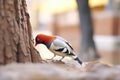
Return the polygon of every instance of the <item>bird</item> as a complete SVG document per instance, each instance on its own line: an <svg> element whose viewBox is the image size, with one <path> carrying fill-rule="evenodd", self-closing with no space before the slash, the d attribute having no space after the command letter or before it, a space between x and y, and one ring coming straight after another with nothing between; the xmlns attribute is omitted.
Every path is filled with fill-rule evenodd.
<svg viewBox="0 0 120 80"><path fill-rule="evenodd" d="M56 57L56 55L63 57L59 60L62 61L60 60L64 59L64 57L68 56L75 60L76 61L80 64L82 65L82 61L77 57L73 48L69 42L63 38L59 36L54 36L43 34L38 34L35 38L35 46L37 46L39 44L44 44L53 54L54 52L54 56L50 59L54 59L52 58Z"/></svg>

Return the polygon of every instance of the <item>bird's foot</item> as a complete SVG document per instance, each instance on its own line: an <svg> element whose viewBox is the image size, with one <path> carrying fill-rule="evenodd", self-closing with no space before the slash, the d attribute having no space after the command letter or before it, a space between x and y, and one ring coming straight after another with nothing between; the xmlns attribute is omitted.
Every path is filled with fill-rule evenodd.
<svg viewBox="0 0 120 80"><path fill-rule="evenodd" d="M50 61L55 62L57 61L53 59Z"/></svg>
<svg viewBox="0 0 120 80"><path fill-rule="evenodd" d="M56 60L52 59L46 59L47 61L56 62Z"/></svg>
<svg viewBox="0 0 120 80"><path fill-rule="evenodd" d="M61 60L54 60L54 63L64 64L65 63Z"/></svg>
<svg viewBox="0 0 120 80"><path fill-rule="evenodd" d="M55 60L53 59L46 59L47 62L55 62Z"/></svg>

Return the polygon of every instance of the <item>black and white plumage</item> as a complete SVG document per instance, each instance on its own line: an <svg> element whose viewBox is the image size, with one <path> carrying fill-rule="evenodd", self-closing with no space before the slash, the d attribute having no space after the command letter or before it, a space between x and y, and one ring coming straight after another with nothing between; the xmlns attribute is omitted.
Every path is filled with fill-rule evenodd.
<svg viewBox="0 0 120 80"><path fill-rule="evenodd" d="M62 37L56 36L56 39L53 40L50 44L51 44L49 48L50 51L54 53L54 57L53 55L52 59L57 55L62 56L61 60L66 56L70 56L71 57L75 60L79 62L81 65L82 63L79 59L75 54L74 50L71 45L70 43L69 43L64 39Z"/></svg>
<svg viewBox="0 0 120 80"><path fill-rule="evenodd" d="M57 55L61 56L63 57L59 60L61 60L66 56L72 57L74 60L78 61L78 63L82 64L82 60L81 62L79 59L75 54L74 50L70 44L71 43L67 43L69 42L67 41L61 37L57 36L53 36L55 37L51 40L50 40L49 44L47 41L47 45L46 43L43 39L42 42L38 41L35 41L38 43L36 44L41 43L45 44L50 51L54 53L54 57L53 55L52 59ZM51 37L52 36L48 36L46 37ZM49 38L47 38L48 41ZM36 38L37 38L37 37L36 36ZM46 40L47 39L45 39L45 40Z"/></svg>

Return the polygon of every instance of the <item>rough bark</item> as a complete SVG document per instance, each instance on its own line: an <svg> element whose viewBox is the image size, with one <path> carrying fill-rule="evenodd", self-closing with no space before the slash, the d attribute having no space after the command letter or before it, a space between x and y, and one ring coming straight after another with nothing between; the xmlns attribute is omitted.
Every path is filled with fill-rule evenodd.
<svg viewBox="0 0 120 80"><path fill-rule="evenodd" d="M31 26L29 19L29 15L26 8L27 7L26 2L25 0L0 0L0 46L1 44L0 49L0 64L6 64L14 62L23 62L21 63L28 62L40 62L41 60L41 58L39 54L35 49L33 45Z"/></svg>
<svg viewBox="0 0 120 80"><path fill-rule="evenodd" d="M80 58L84 61L88 61L97 59L98 57L97 50L96 52L95 44L93 38L93 28L91 16L90 9L88 5L88 0L77 0L79 14L80 16L80 25L82 37L81 40L82 38L81 42L82 40L81 44L80 55L79 53Z"/></svg>

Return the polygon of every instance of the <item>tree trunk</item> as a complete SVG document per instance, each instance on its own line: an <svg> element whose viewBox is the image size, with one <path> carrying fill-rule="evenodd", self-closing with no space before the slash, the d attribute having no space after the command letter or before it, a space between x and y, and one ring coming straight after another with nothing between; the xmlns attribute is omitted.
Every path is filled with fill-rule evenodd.
<svg viewBox="0 0 120 80"><path fill-rule="evenodd" d="M95 44L93 38L93 28L91 16L90 9L88 5L88 0L77 0L79 14L80 16L80 20L81 30L82 38L80 54L79 53L80 58L84 61L88 61L97 59L99 57L96 51Z"/></svg>
<svg viewBox="0 0 120 80"><path fill-rule="evenodd" d="M23 63L28 62L40 62L41 60L41 58L38 52L34 47L33 45L31 26L29 19L29 15L26 8L27 7L26 2L25 0L0 0L0 46L1 44L0 49L0 64L6 64L14 62L19 62Z"/></svg>

